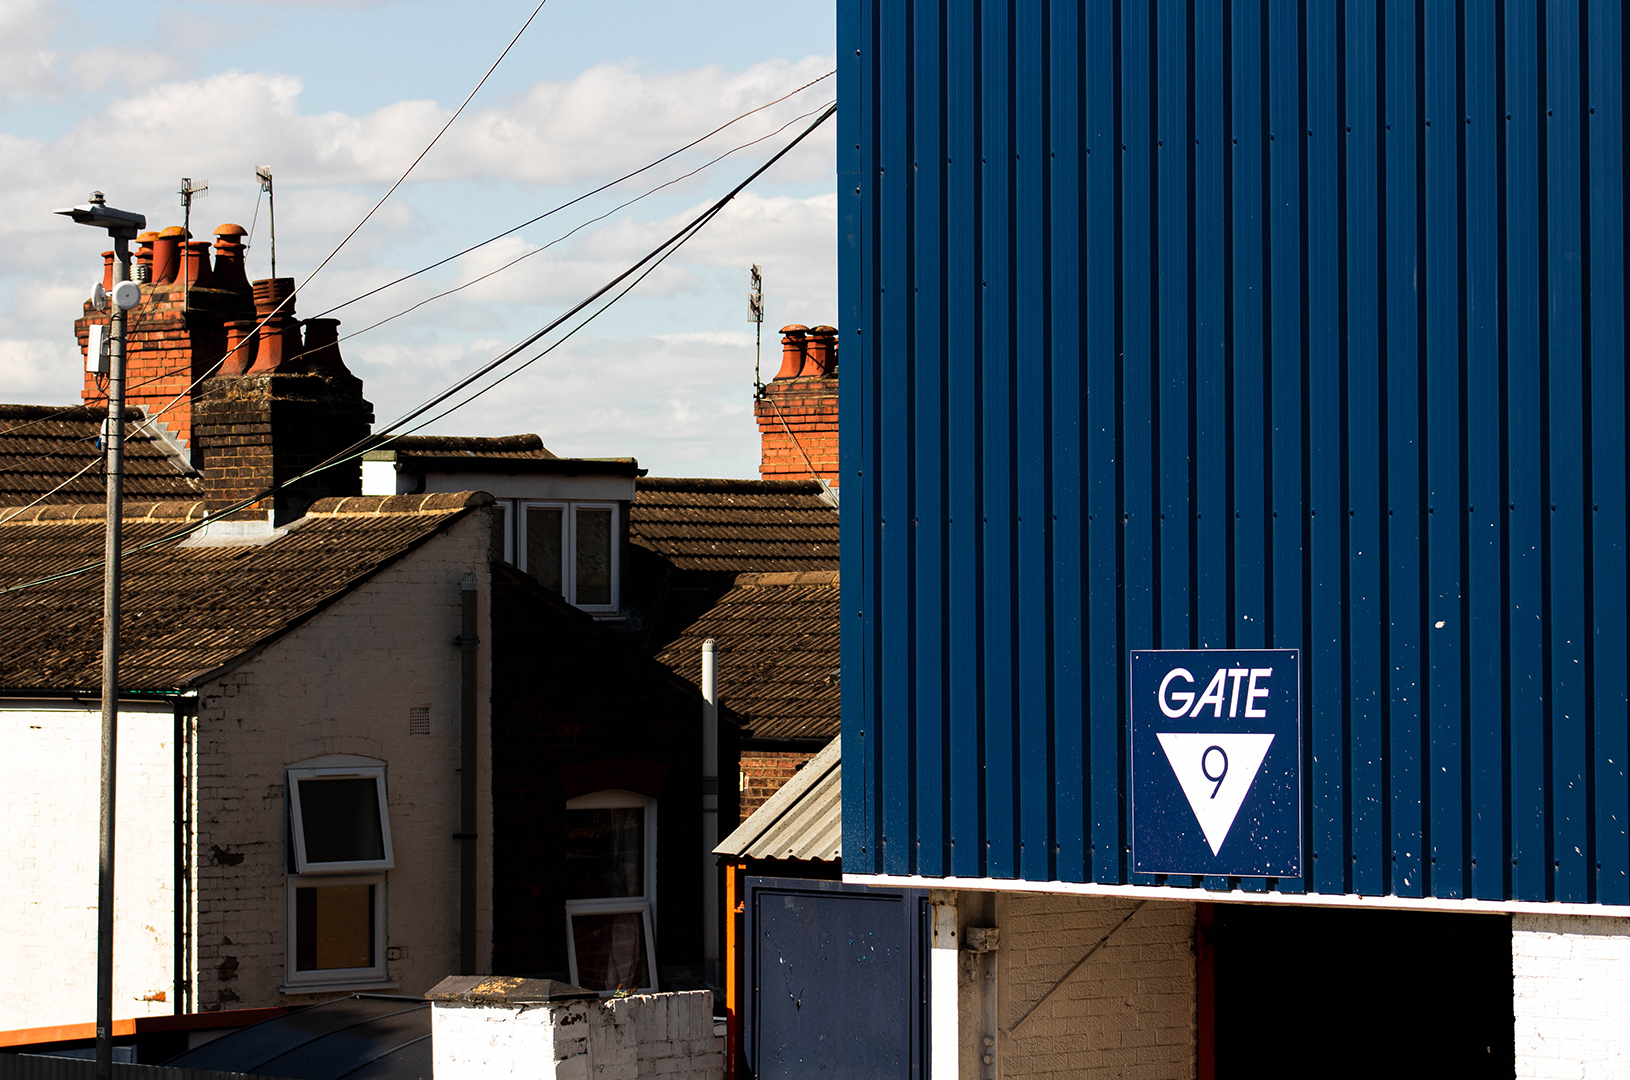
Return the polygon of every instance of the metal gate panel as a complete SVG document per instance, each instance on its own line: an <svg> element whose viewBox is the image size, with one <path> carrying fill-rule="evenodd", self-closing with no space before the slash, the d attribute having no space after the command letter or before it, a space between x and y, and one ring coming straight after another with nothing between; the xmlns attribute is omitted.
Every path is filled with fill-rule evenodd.
<svg viewBox="0 0 1630 1080"><path fill-rule="evenodd" d="M747 985L744 1048L752 1075L761 1080L818 1075L917 1078L925 1075L927 1028L927 891L866 888L834 882L747 877L745 900L747 928L744 958Z"/></svg>

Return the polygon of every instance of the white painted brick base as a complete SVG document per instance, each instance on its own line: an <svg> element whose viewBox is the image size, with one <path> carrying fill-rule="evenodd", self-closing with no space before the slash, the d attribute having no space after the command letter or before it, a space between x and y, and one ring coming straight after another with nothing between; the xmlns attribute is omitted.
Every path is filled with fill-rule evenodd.
<svg viewBox="0 0 1630 1080"><path fill-rule="evenodd" d="M1196 1074L1197 1062L1195 958L1191 948L1196 910L1192 904L1149 902L1110 938L1016 1033L1000 1042L1000 1074L1005 1077L1120 1078L1124 1080L1188 1080ZM1001 935L998 962L1000 1027L1005 1032L1024 1016L1130 908L1134 901L1036 893L1004 893L998 898L997 920Z"/></svg>
<svg viewBox="0 0 1630 1080"><path fill-rule="evenodd" d="M707 991L629 996L621 999L551 1004L468 1004L437 1001L433 1006L434 1072L436 1080L641 1080L650 1076L674 1080L720 1080L723 1075L723 1039L713 1034L713 994Z"/></svg>
<svg viewBox="0 0 1630 1080"><path fill-rule="evenodd" d="M1512 933L1516 1077L1550 1080L1601 1080L1630 1077L1630 919L1517 914L1513 916Z"/></svg>

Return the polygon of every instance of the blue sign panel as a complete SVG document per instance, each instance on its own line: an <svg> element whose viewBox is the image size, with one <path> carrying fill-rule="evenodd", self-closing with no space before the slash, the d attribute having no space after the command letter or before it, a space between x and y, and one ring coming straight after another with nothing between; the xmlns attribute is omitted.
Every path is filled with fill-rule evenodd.
<svg viewBox="0 0 1630 1080"><path fill-rule="evenodd" d="M1252 877L1296 877L1302 874L1301 702L1298 649L1278 650L1170 650L1132 651L1130 663L1130 719L1132 860L1139 873Z"/></svg>

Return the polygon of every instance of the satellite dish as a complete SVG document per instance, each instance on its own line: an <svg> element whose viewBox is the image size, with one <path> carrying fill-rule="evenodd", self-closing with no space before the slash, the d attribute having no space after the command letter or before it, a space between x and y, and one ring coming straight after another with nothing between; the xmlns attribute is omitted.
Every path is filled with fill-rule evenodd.
<svg viewBox="0 0 1630 1080"><path fill-rule="evenodd" d="M94 286L91 296L92 307L99 312L107 312L109 302L109 295L101 283L97 282Z"/></svg>

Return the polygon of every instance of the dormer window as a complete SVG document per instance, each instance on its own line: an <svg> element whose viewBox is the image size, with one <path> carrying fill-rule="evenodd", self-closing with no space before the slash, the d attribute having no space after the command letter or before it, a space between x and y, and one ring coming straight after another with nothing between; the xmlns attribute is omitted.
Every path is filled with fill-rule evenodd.
<svg viewBox="0 0 1630 1080"><path fill-rule="evenodd" d="M616 540L619 535L618 503L530 502L520 504L521 520L520 568L576 606L591 613L613 613L618 610L619 582Z"/></svg>

